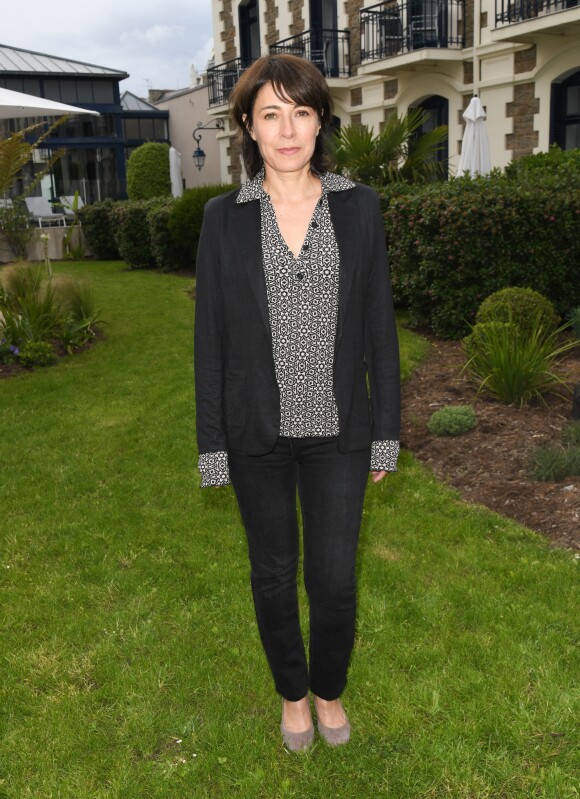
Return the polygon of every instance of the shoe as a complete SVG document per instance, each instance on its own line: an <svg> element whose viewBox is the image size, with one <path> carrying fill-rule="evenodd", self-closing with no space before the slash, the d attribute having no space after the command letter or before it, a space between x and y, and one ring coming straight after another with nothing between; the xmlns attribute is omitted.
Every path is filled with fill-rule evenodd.
<svg viewBox="0 0 580 799"><path fill-rule="evenodd" d="M349 741L351 730L349 722L345 715L345 723L339 727L329 727L325 725L317 718L317 725L320 736L331 746L335 746L345 744Z"/></svg>
<svg viewBox="0 0 580 799"><path fill-rule="evenodd" d="M308 749L312 745L314 737L314 727L312 721L310 727L303 731L299 732L292 732L285 727L284 720L284 713L282 710L282 719L280 727L284 745L291 751L299 751Z"/></svg>

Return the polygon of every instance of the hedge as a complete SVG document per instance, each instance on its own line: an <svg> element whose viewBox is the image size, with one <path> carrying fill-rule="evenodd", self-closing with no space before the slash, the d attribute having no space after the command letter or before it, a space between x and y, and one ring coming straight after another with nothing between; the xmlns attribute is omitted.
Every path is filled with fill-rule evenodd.
<svg viewBox="0 0 580 799"><path fill-rule="evenodd" d="M159 199L137 201L118 204L115 211L117 219L116 232L116 240L120 256L131 268L150 268L156 266L155 256L152 246L148 217L150 212L167 203L167 198L157 198Z"/></svg>
<svg viewBox="0 0 580 799"><path fill-rule="evenodd" d="M115 232L117 221L115 210L119 203L109 198L83 207L78 212L87 245L95 257L102 260L115 260L120 257L116 241Z"/></svg>
<svg viewBox="0 0 580 799"><path fill-rule="evenodd" d="M562 317L580 303L580 281L577 276L580 259L580 183L572 176L566 176L566 191L562 190L562 176L550 175L531 179L494 173L486 178L461 178L424 187L400 187L384 193L385 223L396 303L408 308L412 325L429 327L442 338L460 338L468 332L481 302L496 290L511 286L529 287L549 297Z"/></svg>
<svg viewBox="0 0 580 799"><path fill-rule="evenodd" d="M205 204L212 198L235 188L233 185L217 184L186 190L171 209L169 220L169 231L175 250L178 265L185 269L194 269Z"/></svg>

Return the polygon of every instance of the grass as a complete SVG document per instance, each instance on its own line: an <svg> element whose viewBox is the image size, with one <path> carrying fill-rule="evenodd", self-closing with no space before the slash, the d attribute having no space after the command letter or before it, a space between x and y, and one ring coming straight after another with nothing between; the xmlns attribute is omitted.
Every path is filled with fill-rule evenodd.
<svg viewBox="0 0 580 799"><path fill-rule="evenodd" d="M577 799L580 768L579 560L570 552L551 550L540 537L484 509L464 504L405 453L398 473L369 488L361 534L358 637L345 701L354 728L351 745L335 752L320 742L308 753L294 756L282 749L278 729L280 705L269 678L254 623L244 537L231 488L199 490L194 443L191 334L194 309L183 277L125 270L120 263L57 266L61 272L93 275L96 300L108 322L105 342L58 365L0 382L1 543L0 590L2 680L0 684L0 799L231 799L339 798L443 799ZM403 333L404 367L425 345Z"/></svg>

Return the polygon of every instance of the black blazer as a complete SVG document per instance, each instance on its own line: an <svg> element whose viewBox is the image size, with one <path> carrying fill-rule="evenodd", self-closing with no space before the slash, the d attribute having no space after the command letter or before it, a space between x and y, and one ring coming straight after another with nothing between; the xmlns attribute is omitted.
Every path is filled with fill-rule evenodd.
<svg viewBox="0 0 580 799"><path fill-rule="evenodd" d="M236 204L237 190L210 200L206 205L197 258L196 318L195 325L195 377L199 454L236 449L251 455L264 455L275 447L280 425L280 397L275 373L266 286L261 251L261 217L259 200ZM334 391L339 417L339 450L343 452L365 449L374 440L399 440L400 427L399 355L381 209L378 195L366 186L358 185L353 189L329 193L329 206L340 254L339 301L334 362Z"/></svg>

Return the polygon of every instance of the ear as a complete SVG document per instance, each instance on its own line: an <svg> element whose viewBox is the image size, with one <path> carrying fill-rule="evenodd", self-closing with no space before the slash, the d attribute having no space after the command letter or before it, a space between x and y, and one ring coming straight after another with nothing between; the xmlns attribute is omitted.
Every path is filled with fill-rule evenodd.
<svg viewBox="0 0 580 799"><path fill-rule="evenodd" d="M252 129L248 119L248 115L247 114L243 114L242 116L242 120L245 127L245 128L253 140L255 141L255 137Z"/></svg>

